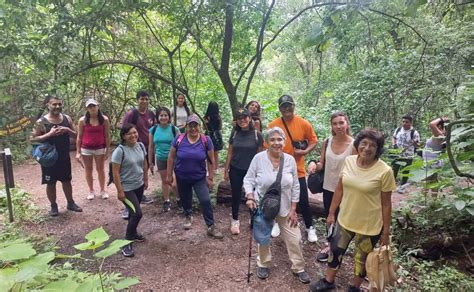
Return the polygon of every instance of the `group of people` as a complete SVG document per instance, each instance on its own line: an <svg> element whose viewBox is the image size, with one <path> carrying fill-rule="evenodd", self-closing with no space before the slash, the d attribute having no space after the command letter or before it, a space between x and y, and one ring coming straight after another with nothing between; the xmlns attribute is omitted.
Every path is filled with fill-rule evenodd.
<svg viewBox="0 0 474 292"><path fill-rule="evenodd" d="M149 95L141 90L136 96L138 106L125 114L120 131L120 145L110 154L110 121L101 112L97 101L89 98L86 102L86 115L79 120L77 131L70 117L62 113L62 100L53 96L48 102L48 113L37 121L31 138L32 142L49 142L55 145L60 157L53 167L41 167L42 177L51 206L50 215L57 217L56 182L61 181L68 202L67 209L78 212L83 210L73 201L71 181L71 163L69 157L69 136L77 136L77 158L84 166L89 192L86 198L92 200L96 196L92 178L93 160L96 164L101 198L106 200L104 161L111 155L112 180L116 187L118 199L124 203L126 214L122 216L128 219L125 238L131 241L144 241L144 236L136 231L143 214L140 205L145 199L144 192L148 187L148 171L156 166L162 180L163 209L166 213L171 208L170 189L177 194L184 213L183 229L192 229L192 195L194 189L210 237L220 239L224 236L215 223L210 197L218 164L217 152L223 148L222 133L222 121L217 103L210 102L204 118L206 133L202 128L201 119L188 108L184 95L180 94L172 110L160 106L154 114L149 108ZM306 177L305 155L313 151L319 141L310 122L295 114L295 102L291 96L283 95L277 100L281 116L268 124L266 132L262 132L262 110L258 101L252 101L237 111L230 137L224 169L224 180L230 182L232 193L232 217L230 221L230 233L237 236L240 232L239 211L244 187L247 207L253 210L259 210L262 197L277 178L281 177L280 209L275 219L264 222L267 237L280 235L286 246L293 274L303 283L310 283L311 279L306 271L301 246L301 235L296 213L297 206L302 214L309 243L318 241L309 204ZM323 142L320 161L310 161L307 168L310 174L324 169L323 202L330 237L326 246L317 254L317 260L329 263L324 277L310 284L310 291L321 291L335 288L335 278L349 244L355 237L355 275L349 290L357 292L365 276L365 259L377 243L389 244L391 213L391 192L396 189L394 170L380 159L384 145L384 135L374 128L364 128L354 139L351 134L348 116L342 112L335 112L330 119L331 136ZM419 134L412 128L410 116L403 116L403 126L394 132L393 143L403 149L401 159L408 165ZM270 238L258 241L257 276L261 279L269 278L271 258ZM123 247L122 254L128 258L134 255L133 244ZM432 126L442 131L437 122ZM438 139L433 139L430 147L437 143Z"/></svg>

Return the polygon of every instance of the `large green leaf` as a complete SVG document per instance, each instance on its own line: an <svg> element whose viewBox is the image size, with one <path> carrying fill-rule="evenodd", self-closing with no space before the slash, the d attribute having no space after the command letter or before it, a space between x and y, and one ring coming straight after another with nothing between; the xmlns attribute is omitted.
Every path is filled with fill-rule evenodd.
<svg viewBox="0 0 474 292"><path fill-rule="evenodd" d="M120 248L132 242L128 240L114 240L108 247L94 254L95 258L96 257L104 258L110 256L116 253L120 250Z"/></svg>
<svg viewBox="0 0 474 292"><path fill-rule="evenodd" d="M107 241L110 237L109 236L102 227L100 227L96 229L87 234L85 237L88 241L92 241L96 243L103 243Z"/></svg>
<svg viewBox="0 0 474 292"><path fill-rule="evenodd" d="M46 265L56 258L54 252L47 252L45 253L39 254L27 260L20 263L19 266L21 268L28 266L39 266Z"/></svg>
<svg viewBox="0 0 474 292"><path fill-rule="evenodd" d="M27 243L20 243L16 244L13 244L1 249L0 250L0 260L5 261L12 261L20 259L26 259L36 254L36 252L33 248L31 244Z"/></svg>
<svg viewBox="0 0 474 292"><path fill-rule="evenodd" d="M76 290L79 286L79 284L75 281L69 278L65 278L67 279L63 279L53 282L49 283L48 285L44 287L43 291L76 291Z"/></svg>
<svg viewBox="0 0 474 292"><path fill-rule="evenodd" d="M139 278L132 278L128 277L130 278L125 278L119 282L115 285L114 284L114 289L119 290L125 289L133 285L140 283L141 282L137 279Z"/></svg>
<svg viewBox="0 0 474 292"><path fill-rule="evenodd" d="M16 274L18 270L17 268L2 268L4 269L0 269L0 291L9 291L11 287L15 284L15 280L14 279Z"/></svg>
<svg viewBox="0 0 474 292"><path fill-rule="evenodd" d="M130 201L126 198L125 197L124 202L135 214L136 211L134 205L130 202L132 201Z"/></svg>
<svg viewBox="0 0 474 292"><path fill-rule="evenodd" d="M101 283L100 278L98 274L96 274L91 276L90 276L83 280L83 281L76 290L76 292L83 292L96 291L100 291L101 289Z"/></svg>
<svg viewBox="0 0 474 292"><path fill-rule="evenodd" d="M459 211L465 208L466 204L466 202L462 200L456 200L454 204L457 210L459 210Z"/></svg>
<svg viewBox="0 0 474 292"><path fill-rule="evenodd" d="M19 283L20 282L24 282L28 281L32 279L38 275L48 270L48 265L32 265L30 266L25 266L18 271L15 276L15 282Z"/></svg>

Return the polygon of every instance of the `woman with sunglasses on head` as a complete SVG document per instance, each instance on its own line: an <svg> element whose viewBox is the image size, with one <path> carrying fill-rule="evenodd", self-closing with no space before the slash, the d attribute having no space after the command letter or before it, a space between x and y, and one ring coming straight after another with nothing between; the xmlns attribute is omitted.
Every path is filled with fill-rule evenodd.
<svg viewBox="0 0 474 292"><path fill-rule="evenodd" d="M251 100L244 108L248 109L251 118L254 125L254 128L258 130L260 132L262 132L262 112L261 105L256 100Z"/></svg>
<svg viewBox="0 0 474 292"><path fill-rule="evenodd" d="M234 236L240 233L239 213L239 208L241 203L241 199L243 180L246 174L252 159L257 153L263 150L263 139L262 134L255 129L250 117L249 110L242 108L237 111L236 121L236 125L231 134L229 140L229 144L225 166L224 175L224 181L230 181L232 196L232 209L231 232Z"/></svg>
<svg viewBox="0 0 474 292"><path fill-rule="evenodd" d="M138 141L138 132L134 124L124 124L120 131L121 144L113 151L111 161L112 165L113 181L116 187L118 199L123 202L125 206L129 211L129 215L125 239L132 241L144 241L144 237L137 232L137 227L142 217L142 212L140 204L143 198L144 191L148 188L148 164L145 158L147 153L144 145ZM122 248L122 252L125 257L134 257L134 251L131 243Z"/></svg>
<svg viewBox="0 0 474 292"><path fill-rule="evenodd" d="M99 108L99 104L94 98L90 98L85 102L86 114L78 120L78 132L76 144L76 158L83 166L85 170L86 181L89 189L88 200L94 199L96 195L93 185L93 161L95 161L100 190L100 195L102 199L106 199L110 197L105 190L105 173L104 168L105 160L108 158L110 149L110 123L108 117L104 116Z"/></svg>

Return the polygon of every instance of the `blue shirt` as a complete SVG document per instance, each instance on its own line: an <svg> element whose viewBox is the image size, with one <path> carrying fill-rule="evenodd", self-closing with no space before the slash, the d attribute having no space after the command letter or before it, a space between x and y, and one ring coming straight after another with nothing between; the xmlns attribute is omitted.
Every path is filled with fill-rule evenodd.
<svg viewBox="0 0 474 292"><path fill-rule="evenodd" d="M152 130L156 127L155 132L153 136L153 141L155 148L155 154L158 160L167 160L172 141L175 137L173 135L172 127L174 127L172 124L169 124L164 128L159 125L153 126L149 131L152 135ZM175 127L175 134L180 134L179 129Z"/></svg>
<svg viewBox="0 0 474 292"><path fill-rule="evenodd" d="M182 179L191 180L198 180L202 179L206 177L206 161L207 157L206 152L215 149L209 136L204 136L207 141L207 151L205 146L202 142L200 137L193 145L189 142L187 135L186 135L177 147L177 141L180 136L177 136L173 141L171 145L177 149L176 154L176 159L175 172L176 176Z"/></svg>

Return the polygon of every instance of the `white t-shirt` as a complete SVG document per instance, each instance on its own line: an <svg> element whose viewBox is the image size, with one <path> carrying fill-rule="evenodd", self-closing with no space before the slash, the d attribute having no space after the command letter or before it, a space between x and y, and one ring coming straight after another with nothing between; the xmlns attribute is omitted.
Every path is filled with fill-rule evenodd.
<svg viewBox="0 0 474 292"><path fill-rule="evenodd" d="M415 148L414 144L415 140L418 144L420 140L420 136L418 132L412 126L409 130L405 130L402 126L397 134L397 128L394 132L393 136L396 140L396 146L400 149L401 149L400 157L406 158L413 157L415 153L414 152ZM411 132L414 131L413 135L413 139L411 138L412 136Z"/></svg>
<svg viewBox="0 0 474 292"><path fill-rule="evenodd" d="M184 106L181 107L177 106L176 109L176 126L179 127L185 126L186 124L187 119L188 115Z"/></svg>
<svg viewBox="0 0 474 292"><path fill-rule="evenodd" d="M278 169L274 169L266 151L262 151L255 155L252 160L243 182L245 193L252 193L256 189L258 196L257 200L259 203L263 196L268 189L275 181L278 173ZM289 213L291 206L291 202L299 202L300 191L300 187L298 179L297 168L295 160L291 155L284 153L284 165L282 173L281 190L281 199L279 216L286 217Z"/></svg>

